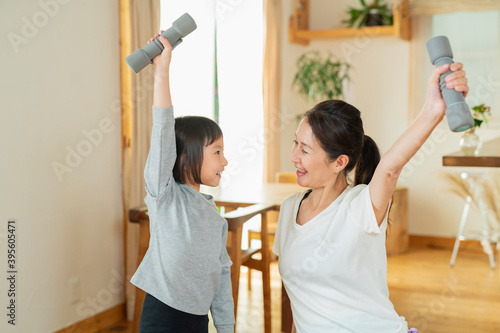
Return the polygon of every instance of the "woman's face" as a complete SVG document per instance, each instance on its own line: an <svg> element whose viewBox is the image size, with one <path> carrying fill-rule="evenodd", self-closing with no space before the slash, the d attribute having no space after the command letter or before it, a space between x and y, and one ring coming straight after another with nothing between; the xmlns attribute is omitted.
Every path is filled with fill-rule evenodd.
<svg viewBox="0 0 500 333"><path fill-rule="evenodd" d="M306 119L303 119L298 128L293 145L291 159L296 169L297 183L301 186L311 188L317 188L326 186L326 185L335 183L337 176L335 163L331 162L315 137L311 128Z"/></svg>

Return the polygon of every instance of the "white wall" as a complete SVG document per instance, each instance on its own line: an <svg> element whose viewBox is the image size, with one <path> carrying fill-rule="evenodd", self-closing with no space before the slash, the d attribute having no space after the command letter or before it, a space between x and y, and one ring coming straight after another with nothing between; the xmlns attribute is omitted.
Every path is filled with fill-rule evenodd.
<svg viewBox="0 0 500 333"><path fill-rule="evenodd" d="M283 1L282 76L282 117L285 128L282 133L281 170L288 172L295 171L289 159L293 137L298 124L293 116L304 113L315 104L296 93L291 86L296 70L296 61L300 55L310 50L318 50L324 54L329 52L349 62L353 66L345 100L361 110L366 134L370 136L377 142L382 153L386 152L397 138L409 125L409 81L410 43L397 37L356 38L313 41L307 46L288 43L288 23L293 11L291 1ZM445 184L439 176L439 172L462 169L441 167L442 156L458 150L460 135L449 131L446 124L442 123L428 141L425 146L405 170L399 183L409 188L409 230L411 234L453 237L456 233L464 202L454 195L443 191ZM356 6L357 2L347 0L339 1L315 0L310 2L310 29L329 29L342 26L341 20L346 18L345 9L350 5ZM474 208L471 213L470 227L476 229L481 227L477 212ZM498 129L481 129L485 140L499 135Z"/></svg>
<svg viewBox="0 0 500 333"><path fill-rule="evenodd" d="M407 125L408 86L409 74L408 66L409 58L409 43L395 37L382 37L372 38L365 36L349 39L337 39L317 41L313 41L307 46L289 43L287 35L288 31L288 20L292 14L292 4L284 1L283 22L284 34L282 48L283 59L282 66L283 80L282 103L284 119L290 118L287 114L302 114L315 104L296 92L292 87L293 78L296 72L296 60L304 53L310 50L318 50L325 55L329 52L351 64L352 68L350 79L344 99L361 110L366 134L371 136L378 144L382 151L386 151ZM310 29L329 29L340 25L340 21L345 18L343 14L347 1L340 2L311 1ZM293 137L298 123L294 120L290 120L282 134L282 148L281 169L287 171L295 171L289 159Z"/></svg>
<svg viewBox="0 0 500 333"><path fill-rule="evenodd" d="M409 72L408 68L409 56L409 43L395 37L380 37L374 38L363 36L356 38L313 41L307 46L288 43L288 21L292 14L292 4L284 1L283 16L283 34L282 52L283 56L282 67L282 104L285 121L291 118L289 114L302 114L315 104L296 92L292 85L293 78L296 72L296 60L304 53L311 50L319 50L324 56L329 52L353 65L350 76L351 80L347 86L345 100L356 107L361 111L366 134L372 136L382 151L386 151L405 127L407 123L408 88ZM345 18L343 12L349 1L338 2L324 1L311 1L310 29L328 29L340 26L340 21ZM298 123L294 119L289 121L282 135L283 144L281 166L283 170L293 171L293 166L289 160L292 140Z"/></svg>
<svg viewBox="0 0 500 333"><path fill-rule="evenodd" d="M119 80L118 6L116 1L45 0L2 2L0 13L0 74L1 111L0 136L2 161L0 165L0 302L1 311L0 332L53 332L123 302L122 284L123 250L122 231L120 114L117 105L120 97ZM5 278L7 271L7 223L8 219L15 219L17 228L16 277L16 327L7 324L8 284ZM69 297L69 281L72 277L80 280L80 301L71 303ZM60 169L57 173L53 166L58 163Z"/></svg>

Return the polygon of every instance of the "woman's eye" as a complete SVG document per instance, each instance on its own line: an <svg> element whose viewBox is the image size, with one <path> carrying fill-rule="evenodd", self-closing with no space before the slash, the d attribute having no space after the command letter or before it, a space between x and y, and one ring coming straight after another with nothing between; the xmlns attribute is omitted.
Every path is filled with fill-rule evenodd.
<svg viewBox="0 0 500 333"><path fill-rule="evenodd" d="M293 140L293 144L296 145L299 143L295 140Z"/></svg>
<svg viewBox="0 0 500 333"><path fill-rule="evenodd" d="M302 151L304 154L308 154L308 152L302 149Z"/></svg>

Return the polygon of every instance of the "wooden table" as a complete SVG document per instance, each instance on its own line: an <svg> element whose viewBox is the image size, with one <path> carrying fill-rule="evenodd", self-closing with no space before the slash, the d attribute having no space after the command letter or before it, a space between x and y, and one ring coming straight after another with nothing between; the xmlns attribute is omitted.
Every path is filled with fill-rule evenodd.
<svg viewBox="0 0 500 333"><path fill-rule="evenodd" d="M210 187L202 186L201 192L212 195L217 205L228 207L243 207L255 204L274 204L277 210L279 210L281 203L289 196L297 192L303 191L306 189L296 184L278 183L264 183L251 186L247 186L243 188L232 186L214 188Z"/></svg>
<svg viewBox="0 0 500 333"><path fill-rule="evenodd" d="M443 166L475 167L500 167L500 137L495 139L485 142L478 155L466 155L462 152L457 152L447 155L443 156L442 163Z"/></svg>
<svg viewBox="0 0 500 333"><path fill-rule="evenodd" d="M223 188L222 187L212 188L202 186L201 192L212 195L217 205L232 209L248 206L255 204L273 204L276 211L279 211L282 202L289 196L297 192L306 190L297 184L279 183L265 183L263 184L257 184L253 186L247 186L243 189L239 187L228 186ZM282 316L281 320L282 332L291 332L292 315L289 298L282 286L282 297L281 302Z"/></svg>
<svg viewBox="0 0 500 333"><path fill-rule="evenodd" d="M485 142L477 155L465 155L462 151L443 156L442 162L443 166L466 167L500 167L500 137ZM476 200L482 215L483 223L483 238L488 239L485 243L489 244L489 228L487 218L487 213L481 188L476 181L476 176L470 173L464 172L462 178L468 181L471 191L475 189L477 190ZM463 234L470 206L473 198L469 195L466 199L454 247L450 261L450 266L454 266L455 261L461 241L465 239ZM490 266L493 270L495 267L494 255L492 251L489 251Z"/></svg>

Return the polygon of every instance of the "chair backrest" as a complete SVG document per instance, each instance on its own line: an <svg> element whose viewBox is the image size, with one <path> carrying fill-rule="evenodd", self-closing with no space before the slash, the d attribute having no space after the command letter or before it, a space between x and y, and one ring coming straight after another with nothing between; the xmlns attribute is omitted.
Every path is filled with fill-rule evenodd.
<svg viewBox="0 0 500 333"><path fill-rule="evenodd" d="M236 210L223 214L223 216L228 222L228 228L229 232L236 231L241 231L240 227L247 221L255 216L260 214L264 214L268 212L276 209L275 205L271 204L256 204L246 207L240 208Z"/></svg>
<svg viewBox="0 0 500 333"><path fill-rule="evenodd" d="M277 174L276 172L275 181L278 183L296 183L296 173L290 173L278 172Z"/></svg>

